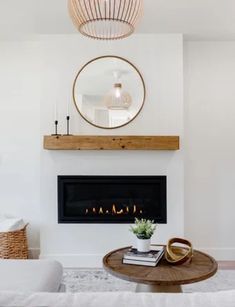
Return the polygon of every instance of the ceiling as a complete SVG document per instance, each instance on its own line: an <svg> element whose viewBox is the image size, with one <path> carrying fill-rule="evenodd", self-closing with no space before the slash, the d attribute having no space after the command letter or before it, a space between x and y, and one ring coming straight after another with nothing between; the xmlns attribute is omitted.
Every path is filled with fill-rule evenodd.
<svg viewBox="0 0 235 307"><path fill-rule="evenodd" d="M137 30L138 33L183 33L186 39L220 40L235 39L235 0L144 0L145 9L144 16ZM68 16L67 9L67 0L0 0L0 37L6 38L12 36L18 35L41 34L66 34L77 33L73 25Z"/></svg>

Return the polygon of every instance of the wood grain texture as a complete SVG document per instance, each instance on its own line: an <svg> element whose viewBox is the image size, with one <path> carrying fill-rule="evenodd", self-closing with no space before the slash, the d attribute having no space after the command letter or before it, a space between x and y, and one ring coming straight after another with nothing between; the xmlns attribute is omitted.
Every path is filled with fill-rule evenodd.
<svg viewBox="0 0 235 307"><path fill-rule="evenodd" d="M60 136L44 136L44 149L53 150L179 150L179 136L101 136L91 135L93 136L85 135L71 135L69 136L64 135Z"/></svg>
<svg viewBox="0 0 235 307"><path fill-rule="evenodd" d="M152 267L132 265L123 264L122 261L123 255L130 247L119 249L111 252L103 258L103 265L106 270L111 274L122 279L138 283L144 284L155 285L168 286L188 284L204 280L212 276L216 273L217 269L217 262L210 256L199 251L194 250L193 258L191 263L188 262L178 266L167 263L165 259L162 259L156 267Z"/></svg>

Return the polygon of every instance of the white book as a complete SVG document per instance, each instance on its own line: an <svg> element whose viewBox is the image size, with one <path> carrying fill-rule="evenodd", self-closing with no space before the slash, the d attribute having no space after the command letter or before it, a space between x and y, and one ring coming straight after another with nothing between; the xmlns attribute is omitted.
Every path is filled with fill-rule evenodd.
<svg viewBox="0 0 235 307"><path fill-rule="evenodd" d="M127 264L136 265L148 266L155 267L158 263L163 255L163 253L161 253L161 258L160 256L156 262L135 260L125 259L123 257L123 264Z"/></svg>

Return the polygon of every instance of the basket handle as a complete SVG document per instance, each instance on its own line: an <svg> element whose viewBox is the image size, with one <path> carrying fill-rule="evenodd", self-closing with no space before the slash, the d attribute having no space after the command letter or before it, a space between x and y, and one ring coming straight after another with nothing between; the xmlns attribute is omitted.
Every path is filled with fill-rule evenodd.
<svg viewBox="0 0 235 307"><path fill-rule="evenodd" d="M23 230L27 229L26 228L29 224L30 223L26 223L24 227L21 229Z"/></svg>

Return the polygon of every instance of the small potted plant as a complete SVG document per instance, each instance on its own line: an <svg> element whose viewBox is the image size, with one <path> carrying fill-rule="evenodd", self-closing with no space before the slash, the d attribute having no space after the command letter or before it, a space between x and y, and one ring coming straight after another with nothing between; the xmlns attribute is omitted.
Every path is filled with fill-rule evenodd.
<svg viewBox="0 0 235 307"><path fill-rule="evenodd" d="M154 221L144 219L140 219L136 218L135 221L135 225L133 226L131 226L130 231L134 233L136 235L137 239L137 250L140 252L149 252L150 250L150 248L151 238L154 233L156 226L154 223Z"/></svg>

